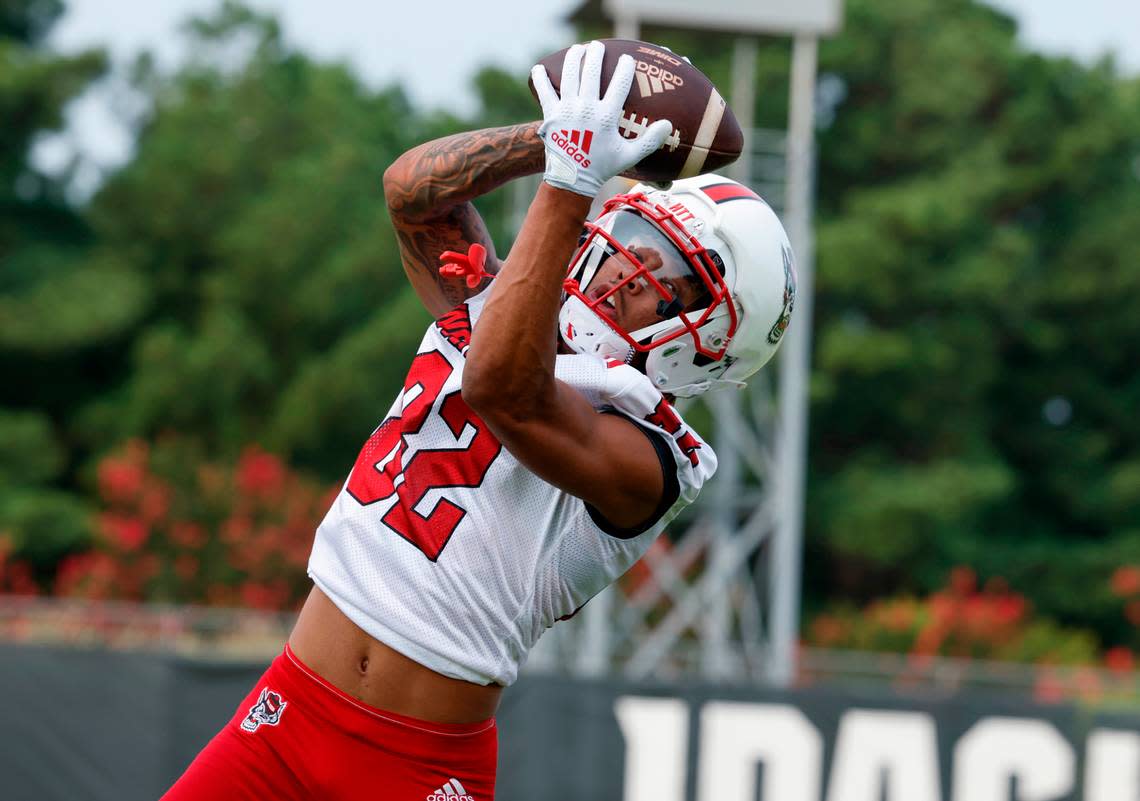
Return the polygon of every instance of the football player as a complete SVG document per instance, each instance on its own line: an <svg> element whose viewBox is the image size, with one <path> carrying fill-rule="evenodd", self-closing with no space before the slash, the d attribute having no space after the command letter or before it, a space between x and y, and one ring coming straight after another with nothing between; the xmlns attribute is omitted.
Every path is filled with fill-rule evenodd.
<svg viewBox="0 0 1140 801"><path fill-rule="evenodd" d="M600 90L603 45L596 42L568 51L558 95L541 66L532 73L545 117L541 124L479 131L427 143L403 155L385 174L386 194L408 276L436 320L422 340L398 399L364 446L316 536L309 571L315 585L282 654L252 689L231 721L196 759L166 799L386 799L390 801L492 801L496 766L495 708L542 631L574 613L632 565L677 512L692 500L717 466L714 453L672 407L673 398L740 384L773 355L794 302L794 271L786 234L768 206L742 185L713 175L678 181L666 190L643 186L607 202L599 216L587 222L592 200L603 183L658 149L673 127L662 120L631 140L617 126L635 72L631 58L623 56L604 95ZM542 170L545 175L509 257L501 265L471 200L509 180Z"/></svg>

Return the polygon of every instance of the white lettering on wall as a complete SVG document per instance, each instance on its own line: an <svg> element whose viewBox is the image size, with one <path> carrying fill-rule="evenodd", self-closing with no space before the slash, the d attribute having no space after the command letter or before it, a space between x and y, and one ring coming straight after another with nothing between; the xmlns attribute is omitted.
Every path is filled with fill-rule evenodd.
<svg viewBox="0 0 1140 801"><path fill-rule="evenodd" d="M679 699L636 697L620 697L615 703L615 713L626 742L624 801L683 801L688 753L689 708L687 703Z"/></svg>
<svg viewBox="0 0 1140 801"><path fill-rule="evenodd" d="M1074 786L1075 756L1072 748L1051 723L1040 720L999 717L989 717L981 720L968 730L957 743L954 750L953 785L953 801L1009 801L1010 778L1017 777L1018 801L1052 801L1070 794Z"/></svg>
<svg viewBox="0 0 1140 801"><path fill-rule="evenodd" d="M1090 734L1087 742L1084 795L1084 801L1140 801L1140 734L1130 731L1095 729Z"/></svg>
<svg viewBox="0 0 1140 801"><path fill-rule="evenodd" d="M845 713L840 722L826 801L880 801L883 797L889 801L941 801L936 725L932 715L916 712L876 711L855 709Z"/></svg>
<svg viewBox="0 0 1140 801"><path fill-rule="evenodd" d="M757 763L763 763L763 799L775 801L819 801L823 743L821 735L807 718L796 708L786 705L721 702L709 702L701 709L700 750L697 801L754 801L756 794Z"/></svg>

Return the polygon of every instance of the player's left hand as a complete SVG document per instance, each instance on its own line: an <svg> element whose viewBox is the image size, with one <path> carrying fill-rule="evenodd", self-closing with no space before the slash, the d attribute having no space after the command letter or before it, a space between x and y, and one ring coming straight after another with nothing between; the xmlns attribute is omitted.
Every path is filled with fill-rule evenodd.
<svg viewBox="0 0 1140 801"><path fill-rule="evenodd" d="M604 96L599 97L604 45L596 40L586 45L573 45L565 56L561 81L561 96L555 91L542 64L532 67L531 77L543 111L544 121L538 131L546 150L546 168L544 180L551 185L591 197L595 196L603 183L636 164L660 148L673 129L669 120L657 120L635 139L625 139L617 127L634 77L635 65L630 55L621 56Z"/></svg>

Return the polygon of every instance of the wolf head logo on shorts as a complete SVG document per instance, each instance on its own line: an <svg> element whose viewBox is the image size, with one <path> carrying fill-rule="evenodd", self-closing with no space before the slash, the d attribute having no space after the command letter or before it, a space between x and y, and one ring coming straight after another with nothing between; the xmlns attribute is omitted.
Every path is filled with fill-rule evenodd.
<svg viewBox="0 0 1140 801"><path fill-rule="evenodd" d="M265 687L261 691L257 701L250 709L248 714L241 724L241 728L248 732L254 732L262 725L277 726L288 703L282 699L280 694Z"/></svg>

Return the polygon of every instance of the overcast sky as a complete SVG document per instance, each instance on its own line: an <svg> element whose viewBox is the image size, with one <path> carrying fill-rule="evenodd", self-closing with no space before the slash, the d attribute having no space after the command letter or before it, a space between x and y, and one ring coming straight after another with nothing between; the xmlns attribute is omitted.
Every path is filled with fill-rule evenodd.
<svg viewBox="0 0 1140 801"><path fill-rule="evenodd" d="M518 72L521 80L536 56L566 45L573 31L561 21L581 0L418 0L379 3L374 0L251 0L250 5L272 11L281 20L287 41L320 58L349 61L371 86L401 82L416 103L468 111L475 105L469 81L476 68L490 62ZM94 46L106 46L119 65L144 48L154 52L162 64L176 65L182 51L177 24L190 15L207 13L221 5L219 0L67 0L69 11L52 33L52 46L67 52ZM1121 65L1131 72L1140 72L1140 0L989 0L1019 18L1024 43L1036 49L1090 60L1114 50ZM46 166L60 163L76 148L97 162L110 167L128 157L130 142L110 111L107 94L95 92L73 109L69 134L41 144L36 159Z"/></svg>

